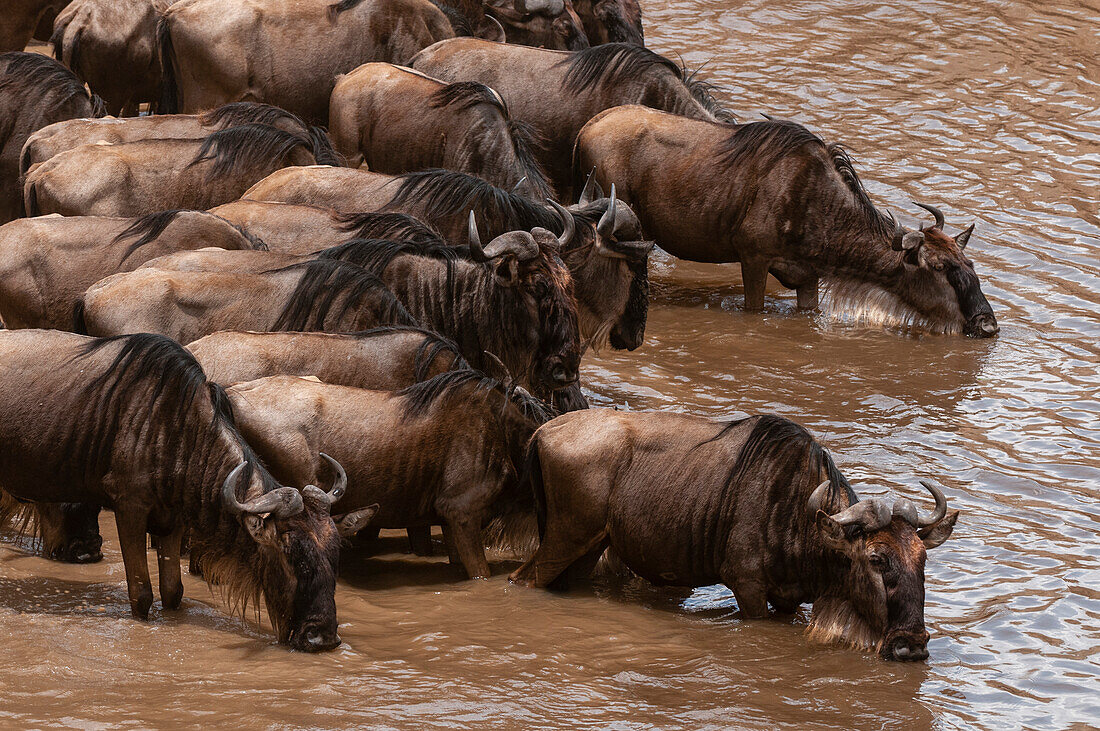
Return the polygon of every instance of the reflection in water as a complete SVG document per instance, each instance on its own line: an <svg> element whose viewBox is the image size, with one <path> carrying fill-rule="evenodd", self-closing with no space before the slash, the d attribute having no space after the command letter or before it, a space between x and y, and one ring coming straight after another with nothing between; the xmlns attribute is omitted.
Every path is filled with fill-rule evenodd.
<svg viewBox="0 0 1100 731"><path fill-rule="evenodd" d="M93 567L52 564L14 549L0 548L0 618L6 691L0 699L3 725L25 726L65 717L73 723L195 724L211 713L225 724L474 728L488 725L650 728L1019 726L1053 728L1100 718L1100 553L1097 488L1100 483L1100 226L1097 201L1100 168L1098 9L1088 2L879 2L762 0L643 0L650 46L704 69L743 121L768 113L802 122L829 140L847 144L874 199L910 224L927 218L910 200L940 205L952 226L978 224L968 249L1002 329L994 341L902 333L795 312L793 294L776 287L763 314L743 313L737 265L698 265L656 255L647 343L635 353L606 352L587 361L584 374L596 404L624 408L667 408L718 418L770 410L801 421L819 437L861 494L899 490L921 499L917 478L932 476L963 513L952 539L929 555L926 611L932 659L923 666L884 663L872 656L806 644L803 617L783 622L741 622L729 592L717 586L682 595L635 582L622 586L606 581L562 595L508 586L503 576L515 562L497 560L491 581L466 582L440 558L427 561L400 554L393 538L375 555L348 552L337 597L345 647L313 658L284 651L256 624L226 617L204 585L188 577L185 609L144 624L129 620L122 568L109 516L103 517L106 561Z"/></svg>

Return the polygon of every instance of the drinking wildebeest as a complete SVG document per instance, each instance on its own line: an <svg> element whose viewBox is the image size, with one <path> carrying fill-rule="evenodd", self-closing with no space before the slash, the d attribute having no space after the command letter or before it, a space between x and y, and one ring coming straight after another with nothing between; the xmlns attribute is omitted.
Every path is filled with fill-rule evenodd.
<svg viewBox="0 0 1100 731"><path fill-rule="evenodd" d="M508 44L566 50L581 50L589 47L589 43L581 19L574 10L570 0L484 0L487 11L503 25Z"/></svg>
<svg viewBox="0 0 1100 731"><path fill-rule="evenodd" d="M322 466L318 453L330 453L348 469L348 488L342 508L358 509L377 504L371 527L393 528L424 527L442 523L448 540L471 579L491 575L480 536L483 526L507 502L526 502L518 491L524 446L533 431L550 416L540 401L504 386L476 371L466 369L445 373L397 392L358 389L287 376L267 378L229 388L228 394L242 432L276 476L287 478L317 474Z"/></svg>
<svg viewBox="0 0 1100 731"><path fill-rule="evenodd" d="M379 390L398 390L445 372L468 367L456 344L446 338L421 328L406 326L389 326L353 333L282 332L218 332L190 343L187 347L199 362L210 380L227 386L276 375L313 376L328 384Z"/></svg>
<svg viewBox="0 0 1100 731"><path fill-rule="evenodd" d="M512 118L530 124L543 142L538 158L562 201L570 201L574 183L571 162L576 136L588 120L604 109L625 104L641 104L696 119L728 121L732 117L715 102L708 86L674 62L643 47L621 43L596 46L575 54L486 42L466 37L439 42L416 55L408 65L446 82L476 81L490 86L504 98Z"/></svg>
<svg viewBox="0 0 1100 731"><path fill-rule="evenodd" d="M23 195L20 176L20 153L29 136L37 130L58 121L80 117L103 116L102 100L87 91L82 82L61 64L40 54L15 52L0 55L0 122L0 225L23 215Z"/></svg>
<svg viewBox="0 0 1100 731"><path fill-rule="evenodd" d="M442 11L449 21L455 36L471 36L498 42L507 42L503 26L494 18L486 12L485 3L480 0L431 0Z"/></svg>
<svg viewBox="0 0 1100 731"><path fill-rule="evenodd" d="M100 511L100 506L76 503L38 503L31 501L20 501L0 489L0 529L6 526L21 534L31 533L37 540L37 550L47 559L70 563L95 563L102 559L102 538L99 532L98 518Z"/></svg>
<svg viewBox="0 0 1100 731"><path fill-rule="evenodd" d="M136 141L118 144L88 144L57 154L28 173L24 187L25 204L29 216L55 212L69 216L141 216L172 208L205 209L237 199L252 185L280 167L315 163L309 139L268 125L246 124L215 132L202 139Z"/></svg>
<svg viewBox="0 0 1100 731"><path fill-rule="evenodd" d="M23 50L33 37L44 42L50 38L55 17L71 0L6 0L4 11L4 23L0 25L0 53Z"/></svg>
<svg viewBox="0 0 1100 731"><path fill-rule="evenodd" d="M57 60L61 61L103 98L110 114L135 116L142 102L155 103L159 97L161 74L156 52L156 25L158 16L172 0L73 0L56 18L50 40Z"/></svg>
<svg viewBox="0 0 1100 731"><path fill-rule="evenodd" d="M540 200L554 195L533 153L538 143L529 126L510 119L504 103L495 91L477 82L444 83L416 71L384 63L369 63L338 79L330 100L329 127L334 145L353 168L363 163L372 171L394 174L437 168L464 171L496 185Z"/></svg>
<svg viewBox="0 0 1100 731"><path fill-rule="evenodd" d="M334 489L281 487L264 468L235 427L224 390L207 381L198 363L183 347L163 337L148 334L100 339L53 331L23 330L0 333L0 435L0 468L4 489L16 497L35 501L96 503L113 509L125 568L131 609L134 617L146 620L153 598L147 563L147 534L157 535L160 596L165 609L178 609L183 593L179 564L180 540L186 529L206 577L219 585L235 609L263 597L280 642L305 651L327 650L339 644L334 596L340 536L328 512L347 482L339 463L329 461L336 475Z"/></svg>
<svg viewBox="0 0 1100 731"><path fill-rule="evenodd" d="M476 211L480 234L490 239L514 230L551 229L572 228L571 234L563 232L561 254L574 279L582 339L596 350L608 339L614 348L635 350L642 342L647 313L648 285L646 265L653 243L643 240L636 214L619 200L614 206L594 185L582 191L580 203L566 209L539 204L468 175L451 171L428 171L395 177L349 169L314 167L279 170L246 192L245 199L300 203L315 201L348 213L347 225L355 229L357 221L364 221L358 235L388 238L369 216L358 218L349 212L380 210L409 213L439 230L447 241L455 245L466 241L469 210Z"/></svg>
<svg viewBox="0 0 1100 731"><path fill-rule="evenodd" d="M0 318L7 329L26 328L72 329L74 304L82 298L87 288L109 275L135 269L151 259L178 251L210 247L232 250L261 248L262 243L229 222L207 212L170 210L137 219L127 218L74 217L49 216L17 220L0 227Z"/></svg>
<svg viewBox="0 0 1100 731"><path fill-rule="evenodd" d="M268 271L176 271L151 268L148 264L134 271L108 277L90 287L77 307L76 319L85 332L96 335L155 332L186 343L222 330L355 332L389 324L410 325L418 324L378 277L357 266L339 260L310 261Z"/></svg>
<svg viewBox="0 0 1100 731"><path fill-rule="evenodd" d="M769 617L769 604L780 613L793 613L802 603L813 603L809 637L874 650L889 661L926 659L928 635L923 622L925 550L940 546L951 534L959 511L949 513L942 491L925 482L937 505L931 515L920 515L910 500L859 499L827 453L803 427L779 416L765 415L721 423L682 414L591 410L564 415L538 429L528 447L525 470L535 491L541 538L537 553L510 578L546 588L572 567L578 572L588 569L608 546L633 571L654 584L694 587L722 583L731 589L744 618Z"/></svg>
<svg viewBox="0 0 1100 731"><path fill-rule="evenodd" d="M641 9L637 0L572 0L575 12L581 20L590 44L594 46L611 43L628 43L644 47L644 35L641 14Z"/></svg>
<svg viewBox="0 0 1100 731"><path fill-rule="evenodd" d="M355 238L397 239L417 243L429 243L438 241L442 235L424 223L404 213L380 212L360 214L344 214L333 209L300 204L242 199L213 208L210 212L229 220L263 241L271 251L302 255L311 254L340 244Z"/></svg>
<svg viewBox="0 0 1100 731"><path fill-rule="evenodd" d="M72 119L48 125L29 136L23 148L20 160L20 175L25 176L38 164L60 153L83 145L103 142L113 144L160 139L202 139L219 130L251 123L269 125L310 140L312 154L320 165L339 165L340 161L323 129L307 125L295 115L274 106L252 102L235 102L199 115L161 114L129 118Z"/></svg>
<svg viewBox="0 0 1100 731"><path fill-rule="evenodd" d="M982 292L973 265L963 251L973 231L973 225L951 238L943 230L943 216L936 208L918 203L935 216L935 225L910 232L875 208L842 147L827 143L801 125L786 121L764 121L734 126L689 120L636 105L611 109L594 118L579 135L575 156L578 172L594 166L599 180L618 182L623 197L638 209L643 229L672 255L697 262L741 262L747 310L763 309L765 281L769 272L787 287L797 290L799 308L816 308L820 279L843 297L874 306L903 321L916 321L938 331L961 332L973 337L990 337L998 332L996 319Z"/></svg>
<svg viewBox="0 0 1100 731"><path fill-rule="evenodd" d="M198 112L232 101L249 100L267 102L294 112L313 124L327 124L329 98L337 76L367 62L380 61L404 64L421 49L454 35L447 17L428 0L339 0L276 0L235 5L228 13L223 0L184 0L173 5L164 14L157 31L165 90L159 109L163 112Z"/></svg>

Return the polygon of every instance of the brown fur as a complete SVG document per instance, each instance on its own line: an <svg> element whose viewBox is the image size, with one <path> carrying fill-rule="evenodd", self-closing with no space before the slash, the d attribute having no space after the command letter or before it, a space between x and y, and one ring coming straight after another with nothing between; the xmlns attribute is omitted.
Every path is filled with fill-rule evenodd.
<svg viewBox="0 0 1100 731"><path fill-rule="evenodd" d="M5 21L0 25L0 53L23 50L33 38L43 41L49 40L55 17L71 0L6 0L3 12Z"/></svg>

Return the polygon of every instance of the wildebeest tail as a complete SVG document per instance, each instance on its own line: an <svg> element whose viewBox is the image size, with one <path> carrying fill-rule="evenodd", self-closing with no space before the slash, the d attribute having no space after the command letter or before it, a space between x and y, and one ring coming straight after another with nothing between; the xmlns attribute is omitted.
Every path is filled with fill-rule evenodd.
<svg viewBox="0 0 1100 731"><path fill-rule="evenodd" d="M72 332L81 335L89 335L86 320L86 308L83 296L74 301L72 323Z"/></svg>
<svg viewBox="0 0 1100 731"><path fill-rule="evenodd" d="M180 108L179 92L175 69L175 56L168 17L163 15L158 20L156 32L156 38L161 74L160 98L157 107L157 113L162 114L178 113Z"/></svg>
<svg viewBox="0 0 1100 731"><path fill-rule="evenodd" d="M546 504L536 433L527 444L523 469L515 498L504 504L498 505L499 513L483 530L483 541L492 548L509 550L523 556L530 555L537 547L536 534L540 543L545 533L546 521Z"/></svg>
<svg viewBox="0 0 1100 731"><path fill-rule="evenodd" d="M516 157L522 168L529 184L533 189L537 198L542 199L550 197L556 199L556 195L548 180L545 172L538 160L537 153L545 150L545 141L533 126L520 120L509 119L507 123L508 131L512 141Z"/></svg>
<svg viewBox="0 0 1100 731"><path fill-rule="evenodd" d="M538 528L538 533L541 540L545 533L547 518L547 513L544 483L538 446L538 433L536 432L528 443L526 450L524 468L521 482L529 486L534 503L535 512Z"/></svg>
<svg viewBox="0 0 1100 731"><path fill-rule="evenodd" d="M25 189L25 209L27 217L35 217L40 215L38 200L37 187L37 183L32 183Z"/></svg>
<svg viewBox="0 0 1100 731"><path fill-rule="evenodd" d="M318 165L344 166L344 161L340 155L335 149L325 129L319 126L308 126L308 133L313 155Z"/></svg>

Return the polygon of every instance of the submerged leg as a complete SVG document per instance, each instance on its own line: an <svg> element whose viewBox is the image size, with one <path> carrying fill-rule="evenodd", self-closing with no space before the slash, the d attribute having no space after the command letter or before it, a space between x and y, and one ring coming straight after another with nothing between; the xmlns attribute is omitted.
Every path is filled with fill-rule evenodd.
<svg viewBox="0 0 1100 731"><path fill-rule="evenodd" d="M160 537L157 548L159 589L163 607L170 610L178 609L182 601L183 591L180 563L181 546L185 528L179 527L169 535Z"/></svg>
<svg viewBox="0 0 1100 731"><path fill-rule="evenodd" d="M741 269L745 294L745 310L750 311L759 311L763 309L765 300L765 290L769 267L768 262L757 260L742 260Z"/></svg>
<svg viewBox="0 0 1100 731"><path fill-rule="evenodd" d="M406 529L410 546L410 550L417 556L429 556L433 555L431 540L431 525L423 526L410 527Z"/></svg>
<svg viewBox="0 0 1100 731"><path fill-rule="evenodd" d="M818 282L815 278L814 282L801 286L796 289L797 297L797 305L799 309L806 310L816 309L819 303L818 290Z"/></svg>
<svg viewBox="0 0 1100 731"><path fill-rule="evenodd" d="M116 510L116 525L127 578L128 590L132 614L136 619L147 620L149 610L153 602L153 596L147 561L147 522L145 516L126 515Z"/></svg>
<svg viewBox="0 0 1100 731"><path fill-rule="evenodd" d="M536 553L524 564L510 575L510 581L526 584L533 587L546 588L556 581L561 575L576 564L584 562L594 555L595 561L607 546L608 536L606 528L599 529L582 536L575 531L561 530L559 525L548 524L546 533ZM594 559L588 568L589 574L595 563ZM570 573L579 574L579 566Z"/></svg>
<svg viewBox="0 0 1100 731"><path fill-rule="evenodd" d="M489 578L490 570L481 539L480 521L464 520L449 520L448 522L456 551L461 562L470 578Z"/></svg>
<svg viewBox="0 0 1100 731"><path fill-rule="evenodd" d="M457 566L461 563L461 560L455 546L453 531L446 522L442 527L443 536L448 558L449 564Z"/></svg>

